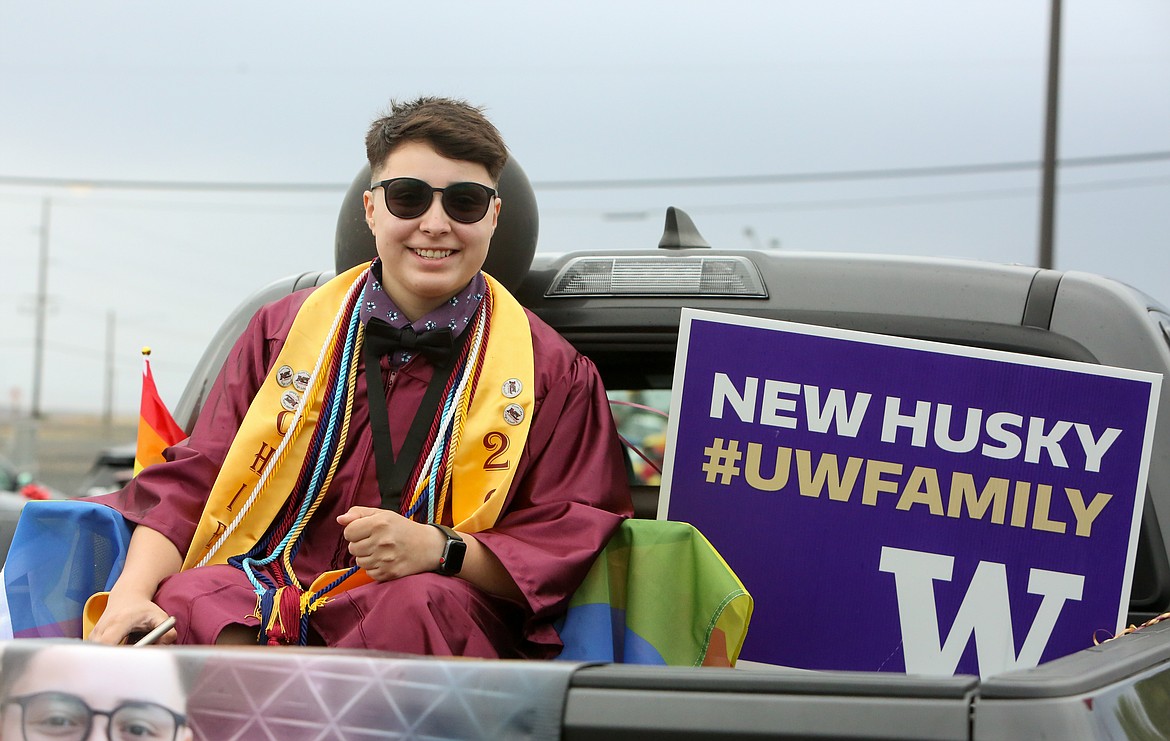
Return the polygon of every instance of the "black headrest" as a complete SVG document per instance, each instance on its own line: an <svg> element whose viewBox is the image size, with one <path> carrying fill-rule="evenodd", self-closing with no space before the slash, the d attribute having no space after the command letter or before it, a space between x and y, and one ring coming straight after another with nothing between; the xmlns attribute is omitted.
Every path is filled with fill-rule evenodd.
<svg viewBox="0 0 1170 741"><path fill-rule="evenodd" d="M490 245L484 269L508 288L515 289L528 272L536 249L539 222L535 195L526 174L514 158L510 157L502 171L498 188L503 203L498 224ZM363 195L370 183L370 168L365 164L354 179L343 200L337 223L335 239L335 269L338 274L376 257L375 241L366 223L363 201Z"/></svg>

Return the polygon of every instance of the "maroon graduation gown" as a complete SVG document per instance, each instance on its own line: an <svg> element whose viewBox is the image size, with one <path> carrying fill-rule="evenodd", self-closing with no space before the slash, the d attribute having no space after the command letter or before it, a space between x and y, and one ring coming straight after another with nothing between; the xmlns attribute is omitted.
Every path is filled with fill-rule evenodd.
<svg viewBox="0 0 1170 741"><path fill-rule="evenodd" d="M496 525L475 535L500 560L524 596L521 604L486 594L461 579L426 573L355 588L320 607L310 618L311 632L329 645L439 655L553 657L562 646L551 623L560 616L596 556L623 519L632 514L624 462L608 403L596 367L529 311L534 348L536 400L532 426L507 500ZM210 393L188 441L167 450L167 462L147 468L122 491L96 499L119 510L128 519L161 532L185 554L212 485L245 412L277 357L296 312L310 291L301 291L261 308L236 343ZM306 585L322 572L353 565L336 517L356 505L380 507L366 399L365 374L359 367L350 435L328 495L310 523L293 564L298 578ZM154 600L177 619L180 643L212 643L225 626L236 623L254 625L255 592L242 572L232 566L221 565L182 571L162 582ZM433 370L419 355L392 374L383 362L392 439L396 448L402 444ZM489 347L489 352L508 352L507 348Z"/></svg>

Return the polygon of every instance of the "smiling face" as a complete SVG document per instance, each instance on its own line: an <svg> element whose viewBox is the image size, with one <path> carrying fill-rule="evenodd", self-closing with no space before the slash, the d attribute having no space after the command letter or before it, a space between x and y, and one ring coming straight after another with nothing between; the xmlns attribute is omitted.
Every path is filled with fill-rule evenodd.
<svg viewBox="0 0 1170 741"><path fill-rule="evenodd" d="M477 223L465 224L452 220L442 208L441 194L435 193L430 207L422 216L412 219L400 219L387 210L382 187L364 194L366 216L382 263L382 288L412 322L438 307L462 290L481 268L487 256L488 246L497 223L501 202L498 197L493 199L486 216ZM492 188L493 182L486 167L481 164L445 158L426 142L408 141L393 150L380 170L372 174L374 181L403 177L417 178L439 189L460 182L476 182Z"/></svg>

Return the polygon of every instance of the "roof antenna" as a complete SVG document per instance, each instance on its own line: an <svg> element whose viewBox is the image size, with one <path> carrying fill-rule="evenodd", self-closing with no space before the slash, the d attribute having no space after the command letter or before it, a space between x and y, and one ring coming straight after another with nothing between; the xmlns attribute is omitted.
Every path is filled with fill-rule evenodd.
<svg viewBox="0 0 1170 741"><path fill-rule="evenodd" d="M690 216L680 209L672 206L667 208L664 231L659 243L658 247L662 249L710 248L712 247L701 235Z"/></svg>

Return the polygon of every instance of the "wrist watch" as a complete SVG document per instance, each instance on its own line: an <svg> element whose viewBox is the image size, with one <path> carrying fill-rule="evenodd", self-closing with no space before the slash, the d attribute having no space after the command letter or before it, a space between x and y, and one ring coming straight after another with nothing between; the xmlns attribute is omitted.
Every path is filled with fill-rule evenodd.
<svg viewBox="0 0 1170 741"><path fill-rule="evenodd" d="M451 576L457 575L461 570L466 552L467 544L451 527L437 523L427 523L443 532L446 539L438 567L434 570L440 574Z"/></svg>

